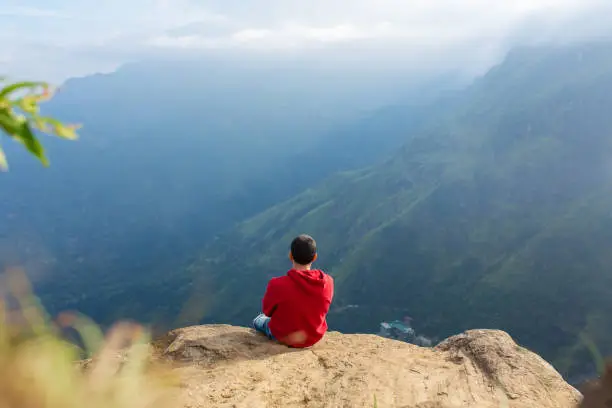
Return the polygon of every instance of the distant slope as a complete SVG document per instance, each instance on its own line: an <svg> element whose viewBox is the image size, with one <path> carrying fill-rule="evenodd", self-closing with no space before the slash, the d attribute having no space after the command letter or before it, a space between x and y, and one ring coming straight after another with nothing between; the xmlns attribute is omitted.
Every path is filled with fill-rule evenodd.
<svg viewBox="0 0 612 408"><path fill-rule="evenodd" d="M84 125L79 142L69 143L45 138L52 166L45 169L10 143L5 146L11 159L11 172L0 176L0 271L7 265L24 265L35 280L46 304L53 310L75 308L105 322L117 317L146 318L151 301L164 295L157 282L187 265L211 237L236 223L294 195L336 171L374 162L398 147L420 120L421 91L433 95L430 83L413 88L415 79L361 71L357 66L351 75L328 69L306 67L292 60L259 61L218 56L204 59L141 62L124 66L114 73L69 80L45 108L47 112ZM376 108L401 98L406 108L380 111ZM390 127L383 139L378 132L379 123Z"/></svg>
<svg viewBox="0 0 612 408"><path fill-rule="evenodd" d="M455 109L438 117L386 162L359 170L341 173L243 223L211 245L189 271L192 277L205 276L216 301L208 310L208 320L244 324L257 310L268 277L285 271L288 241L296 234L307 231L317 239L321 249L321 264L337 279L336 312L329 316L332 328L347 331L376 331L380 321L410 315L420 331L442 338L470 327L491 327L507 330L523 344L552 359L561 371L573 374L593 368L591 359L577 339L578 333L585 332L604 348L612 344L612 325L608 322L612 309L612 255L608 248L612 234L612 176L610 164L612 143L612 44L602 43L564 48L516 49L506 60L467 90Z"/></svg>

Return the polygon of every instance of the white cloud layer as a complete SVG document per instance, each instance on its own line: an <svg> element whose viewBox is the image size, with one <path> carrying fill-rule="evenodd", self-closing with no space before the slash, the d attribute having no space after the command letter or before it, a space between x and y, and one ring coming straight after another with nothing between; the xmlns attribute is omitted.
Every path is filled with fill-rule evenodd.
<svg viewBox="0 0 612 408"><path fill-rule="evenodd" d="M612 31L612 0L346 0L144 0L95 2L91 0L6 0L0 7L0 40L9 45L0 50L0 70L15 75L24 74L57 80L68 76L112 69L126 60L172 51L197 52L208 49L225 49L259 51L306 50L330 47L353 50L363 48L362 54L367 61L368 52L399 56L399 60L433 63L463 64L468 60L489 64L511 45L552 41L566 41L606 35ZM463 61L456 56L468 52Z"/></svg>
<svg viewBox="0 0 612 408"><path fill-rule="evenodd" d="M0 8L0 17L34 17L57 18L69 18L69 15L56 10L52 10L41 8L35 7L13 6L8 7Z"/></svg>

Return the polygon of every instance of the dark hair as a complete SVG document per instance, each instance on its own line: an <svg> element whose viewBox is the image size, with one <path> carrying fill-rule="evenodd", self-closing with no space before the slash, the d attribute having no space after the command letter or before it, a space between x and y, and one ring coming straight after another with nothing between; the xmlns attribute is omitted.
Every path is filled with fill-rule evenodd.
<svg viewBox="0 0 612 408"><path fill-rule="evenodd" d="M317 252L316 243L312 237L308 235L302 234L294 239L291 244L291 252L294 262L300 265L307 265L313 262Z"/></svg>

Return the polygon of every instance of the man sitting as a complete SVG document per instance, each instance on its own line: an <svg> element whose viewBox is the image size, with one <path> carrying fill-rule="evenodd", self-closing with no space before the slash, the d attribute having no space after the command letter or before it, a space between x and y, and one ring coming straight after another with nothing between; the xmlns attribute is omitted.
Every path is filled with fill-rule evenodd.
<svg viewBox="0 0 612 408"><path fill-rule="evenodd" d="M300 235L292 241L289 257L294 266L283 276L274 278L269 281L263 300L263 313L256 317L253 322L253 326L256 330L265 334L269 339L274 340L291 347L303 348L312 346L321 340L328 328L326 318L333 298L334 284L332 277L320 270L312 268L312 264L317 258L317 249L315 240L307 235Z"/></svg>

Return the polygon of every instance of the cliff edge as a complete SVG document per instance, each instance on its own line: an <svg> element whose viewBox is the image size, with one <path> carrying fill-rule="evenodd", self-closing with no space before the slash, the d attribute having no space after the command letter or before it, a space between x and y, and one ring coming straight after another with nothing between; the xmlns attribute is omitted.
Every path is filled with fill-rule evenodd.
<svg viewBox="0 0 612 408"><path fill-rule="evenodd" d="M519 346L506 332L490 330L473 330L446 340L434 348L424 348L372 335L346 335L330 331L319 344L309 349L292 349L273 343L250 329L223 325L209 325L184 328L173 331L153 344L157 358L176 362L176 371L182 379L182 392L180 404L186 407L355 407L456 408L460 407L505 408L575 408L581 400L581 394L567 383L551 365L537 355Z"/></svg>

